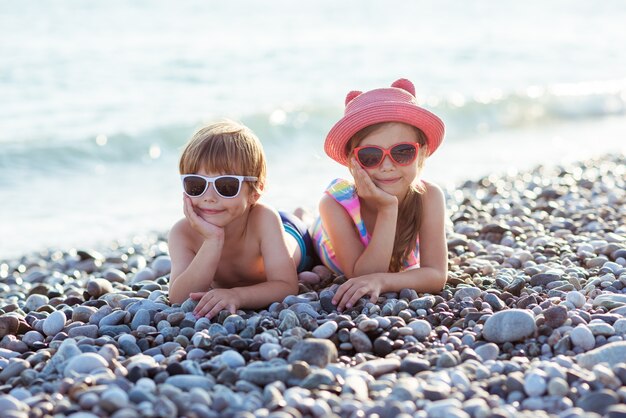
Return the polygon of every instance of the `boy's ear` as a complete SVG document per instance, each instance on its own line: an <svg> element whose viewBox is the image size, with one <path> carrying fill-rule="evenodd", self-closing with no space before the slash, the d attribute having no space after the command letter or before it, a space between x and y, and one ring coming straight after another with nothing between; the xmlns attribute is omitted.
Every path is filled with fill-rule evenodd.
<svg viewBox="0 0 626 418"><path fill-rule="evenodd" d="M261 195L261 193L264 189L264 183L260 182L258 185L258 190L261 192L253 191L253 192L249 194L249 204L254 204L260 199Z"/></svg>

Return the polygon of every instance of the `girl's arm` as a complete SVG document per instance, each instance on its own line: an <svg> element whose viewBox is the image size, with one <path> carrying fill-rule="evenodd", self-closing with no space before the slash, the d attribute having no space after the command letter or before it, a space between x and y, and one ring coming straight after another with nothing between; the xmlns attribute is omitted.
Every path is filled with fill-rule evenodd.
<svg viewBox="0 0 626 418"><path fill-rule="evenodd" d="M282 301L286 296L298 294L298 284L296 268L294 261L290 255L285 242L284 231L278 212L259 204L251 217L249 227L256 229L255 235L260 237L260 248L263 260L267 281L258 284L227 289L214 289L207 293L192 294L192 299L201 300L194 312L197 317L205 316L211 318L218 314L221 310L226 309L233 313L239 308L252 309L265 308L273 302Z"/></svg>
<svg viewBox="0 0 626 418"><path fill-rule="evenodd" d="M191 292L205 292L210 289L221 256L224 239L224 229L210 224L198 217L194 210L189 197L184 197L184 212L186 217L175 224L170 232L168 240L170 255L172 262L172 270L170 276L169 298L171 303L181 303L188 298ZM200 241L202 239L199 250L194 251Z"/></svg>
<svg viewBox="0 0 626 418"><path fill-rule="evenodd" d="M355 228L353 221L343 207L330 196L324 195L320 203L319 209L321 218L333 247L340 268L348 278L374 273L380 273L388 271L393 250L398 212L398 202L397 198L377 187L366 172L356 161L352 161L351 170L359 197L374 207L376 211L376 219L369 244L364 247Z"/></svg>
<svg viewBox="0 0 626 418"><path fill-rule="evenodd" d="M445 202L443 193L435 184L425 183L426 191L423 195L423 216L419 234L420 244L420 267L397 273L375 273L353 278L342 285L337 291L333 300L340 311L345 307L352 307L362 296L369 295L374 303L380 293L393 291L397 292L404 288L411 288L420 293L435 293L442 290L447 279L447 267L448 263L445 233Z"/></svg>

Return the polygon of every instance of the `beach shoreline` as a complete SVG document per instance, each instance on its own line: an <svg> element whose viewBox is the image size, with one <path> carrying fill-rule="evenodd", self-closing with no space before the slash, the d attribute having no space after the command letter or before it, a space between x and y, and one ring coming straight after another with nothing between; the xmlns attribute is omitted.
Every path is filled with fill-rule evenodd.
<svg viewBox="0 0 626 418"><path fill-rule="evenodd" d="M0 409L14 417L74 414L78 417L185 416L357 416L361 415L435 417L589 417L626 415L626 242L626 155L610 155L565 165L543 166L509 175L488 176L447 189L449 276L445 290L434 296L409 290L381 295L376 305L365 301L339 314L329 301L342 280L320 267L302 277L299 294L259 311L240 311L234 316L224 312L212 321L192 318L193 302L171 306L166 298L170 261L165 234L148 234L94 249L48 250L0 261Z"/></svg>

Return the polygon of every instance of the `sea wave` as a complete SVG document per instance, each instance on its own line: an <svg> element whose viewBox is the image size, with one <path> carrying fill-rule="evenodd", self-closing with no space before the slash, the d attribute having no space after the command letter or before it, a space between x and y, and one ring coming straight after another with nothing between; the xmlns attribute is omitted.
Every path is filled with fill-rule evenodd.
<svg viewBox="0 0 626 418"><path fill-rule="evenodd" d="M426 97L418 101L421 105L440 115L446 124L448 141L461 141L479 134L501 130L515 130L530 126L541 126L559 122L577 121L626 114L626 80L613 80L546 86L529 86L522 90L506 92L499 90L491 90L472 95L451 93L441 96ZM17 168L61 170L97 164L146 162L156 160L165 155L177 154L186 140L203 121L194 124L183 122L161 126L156 121L153 129L108 134L97 132L77 140L69 137L55 138L53 132L47 132L45 138L34 138L0 142L0 172ZM243 115L237 118L254 130L269 150L275 147L295 146L320 147L327 131L342 114L342 108L312 104L305 106L290 105ZM206 120L219 119L219 115L207 115Z"/></svg>

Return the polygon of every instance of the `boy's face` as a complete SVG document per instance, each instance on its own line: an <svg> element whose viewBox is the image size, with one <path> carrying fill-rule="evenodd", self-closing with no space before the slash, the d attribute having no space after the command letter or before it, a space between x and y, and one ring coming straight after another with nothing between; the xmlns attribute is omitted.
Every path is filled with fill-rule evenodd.
<svg viewBox="0 0 626 418"><path fill-rule="evenodd" d="M244 215L251 205L255 203L259 197L250 186L247 181L242 182L240 192L236 197L230 198L225 198L219 195L216 191L213 183L211 183L205 192L200 197L192 197L191 200L197 214L206 221L216 226L225 227L234 220ZM240 175L237 173L226 173L208 172L204 170L200 170L196 174L208 177L215 177L221 175Z"/></svg>

